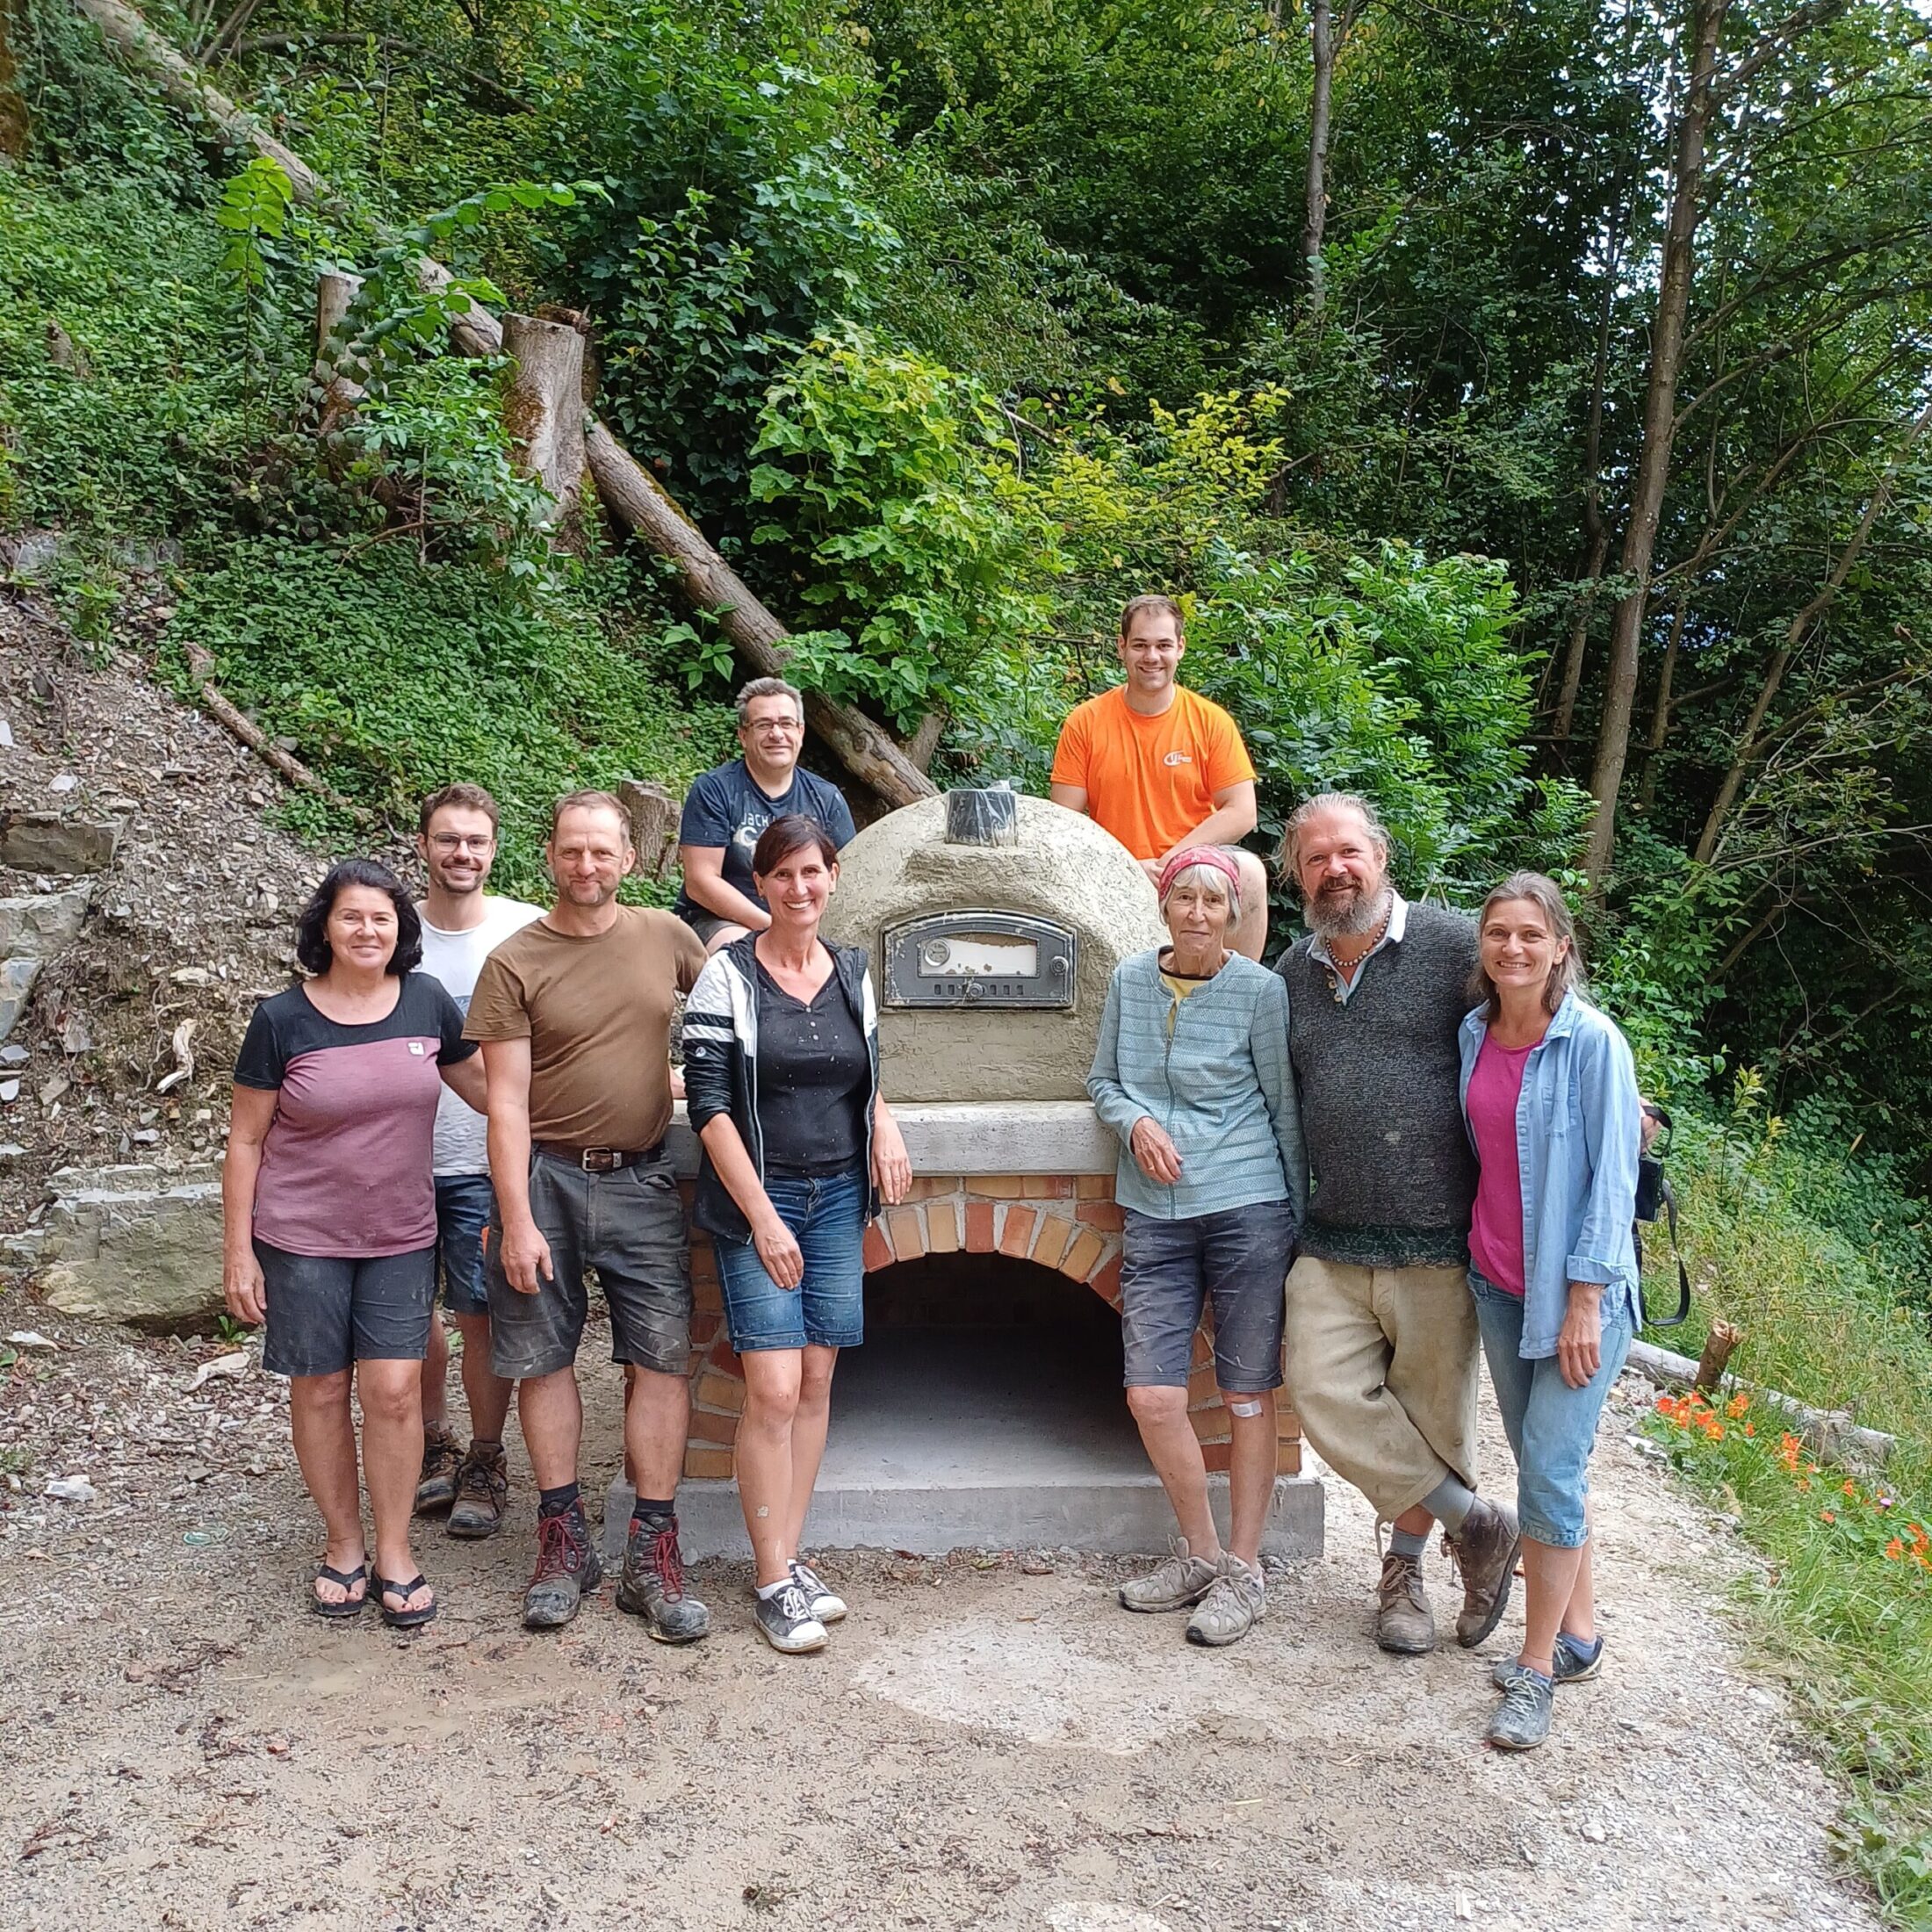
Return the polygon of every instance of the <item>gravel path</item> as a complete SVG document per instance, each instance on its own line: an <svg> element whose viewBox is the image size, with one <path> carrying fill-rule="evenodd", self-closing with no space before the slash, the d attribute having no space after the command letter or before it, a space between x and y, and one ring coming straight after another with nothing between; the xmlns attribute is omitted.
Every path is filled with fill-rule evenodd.
<svg viewBox="0 0 1932 1932"><path fill-rule="evenodd" d="M1742 1670L1718 1605L1748 1557L1630 1445L1640 1392L1620 1393L1597 1461L1608 1663L1602 1681L1561 1692L1554 1743L1517 1760L1485 1749L1489 1662L1517 1640L1513 1613L1484 1654L1385 1659L1366 1637L1374 1558L1368 1510L1331 1480L1328 1556L1276 1576L1266 1625L1228 1653L1190 1650L1175 1619L1130 1618L1112 1605L1113 1568L1074 1558L834 1556L823 1566L854 1603L828 1653L781 1661L751 1631L742 1567L700 1566L717 1632L691 1650L653 1647L602 1591L560 1638L526 1635L514 1612L531 1553L528 1473L513 1450L516 1531L480 1549L426 1538L420 1553L445 1596L440 1621L416 1638L324 1625L299 1609L315 1528L287 1446L285 1388L256 1371L190 1387L215 1344L126 1340L57 1323L18 1295L0 1298L0 1330L38 1328L62 1344L0 1377L0 1538L12 1587L0 1608L0 1927L607 1927L620 1910L660 1928L890 1927L1100 1932L1304 1928L1871 1928L1878 1920L1828 1861L1835 1797L1776 1693ZM616 1438L612 1372L594 1368L587 1477L608 1480ZM43 1499L49 1477L84 1474L99 1495L76 1505ZM1447 1567L1432 1553L1427 1568L1439 1614L1451 1602Z"/></svg>

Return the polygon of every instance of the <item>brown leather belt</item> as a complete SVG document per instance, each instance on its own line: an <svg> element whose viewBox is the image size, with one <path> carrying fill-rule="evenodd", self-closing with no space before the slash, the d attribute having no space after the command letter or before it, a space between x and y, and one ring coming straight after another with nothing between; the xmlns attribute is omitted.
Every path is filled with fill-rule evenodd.
<svg viewBox="0 0 1932 1932"><path fill-rule="evenodd" d="M659 1159L664 1153L665 1144L663 1140L643 1150L627 1150L604 1147L582 1147L545 1141L532 1142L534 1150L592 1173L609 1173Z"/></svg>

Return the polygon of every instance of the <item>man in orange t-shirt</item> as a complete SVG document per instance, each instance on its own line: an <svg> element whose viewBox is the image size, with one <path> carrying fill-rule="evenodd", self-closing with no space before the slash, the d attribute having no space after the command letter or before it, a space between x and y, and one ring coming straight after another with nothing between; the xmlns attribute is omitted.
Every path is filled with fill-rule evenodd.
<svg viewBox="0 0 1932 1932"><path fill-rule="evenodd" d="M1260 858L1234 845L1258 823L1255 773L1234 719L1219 706L1176 683L1176 669L1185 649L1180 607L1164 595L1131 599L1123 612L1117 648L1127 681L1077 707L1067 716L1056 746L1049 790L1052 802L1089 815L1128 848L1153 880L1170 854L1193 845L1228 846L1240 870L1240 919L1229 942L1240 952L1258 961L1266 935L1267 881Z"/></svg>

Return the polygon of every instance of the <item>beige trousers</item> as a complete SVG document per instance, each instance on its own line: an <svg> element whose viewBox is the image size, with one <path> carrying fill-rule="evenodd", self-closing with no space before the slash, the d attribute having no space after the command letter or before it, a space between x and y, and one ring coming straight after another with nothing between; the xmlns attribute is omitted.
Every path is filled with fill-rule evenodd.
<svg viewBox="0 0 1932 1932"><path fill-rule="evenodd" d="M1328 1464L1369 1499L1383 1519L1394 1519L1423 1500L1449 1474L1474 1488L1479 1332L1465 1268L1459 1266L1370 1267L1327 1262L1305 1255L1296 1259L1287 1281L1287 1380L1305 1436Z"/></svg>

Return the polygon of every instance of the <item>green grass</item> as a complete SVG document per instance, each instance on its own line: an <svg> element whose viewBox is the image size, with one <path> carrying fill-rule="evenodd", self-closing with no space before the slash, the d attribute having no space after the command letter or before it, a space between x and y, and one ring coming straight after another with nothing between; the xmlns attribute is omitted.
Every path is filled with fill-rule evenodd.
<svg viewBox="0 0 1932 1932"><path fill-rule="evenodd" d="M1921 1310L1900 1304L1901 1292L1922 1293L1922 1206L1892 1195L1864 1243L1847 1234L1846 1200L1873 1186L1851 1160L1814 1144L1799 1148L1754 1112L1750 1090L1727 1122L1683 1121L1673 1166L1683 1200L1685 1246L1698 1293L1690 1327L1654 1337L1690 1351L1718 1316L1745 1331L1731 1367L1743 1378L1820 1409L1849 1409L1861 1424L1896 1435L1899 1446L1883 1473L1826 1467L1786 1445L1783 1421L1762 1402L1738 1416L1651 1422L1683 1474L1740 1520L1744 1535L1771 1560L1765 1572L1740 1587L1737 1604L1756 1653L1768 1661L1849 1787L1835 1842L1900 1926L1932 1927L1932 1549L1912 1532L1932 1531L1932 1344Z"/></svg>

